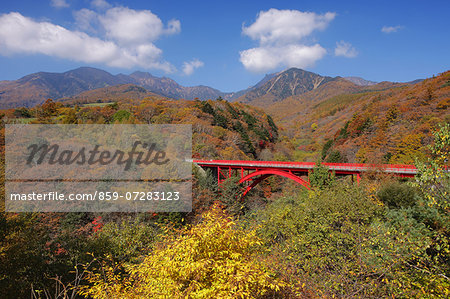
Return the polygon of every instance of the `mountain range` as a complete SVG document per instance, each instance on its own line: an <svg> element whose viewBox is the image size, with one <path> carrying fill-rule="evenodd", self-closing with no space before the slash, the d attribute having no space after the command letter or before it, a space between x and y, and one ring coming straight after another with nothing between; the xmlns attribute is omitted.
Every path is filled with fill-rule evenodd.
<svg viewBox="0 0 450 299"><path fill-rule="evenodd" d="M167 77L157 77L145 72L135 72L129 75L121 74L113 75L103 70L89 67L83 67L62 73L40 72L28 75L13 81L0 81L0 109L20 107L31 107L43 103L46 99L61 100L80 99L80 94L86 101L93 101L112 93L118 94L131 88L135 93L138 89L140 93L139 99L146 92L173 99L202 100L221 98L231 101L237 101L263 107L272 105L292 96L298 96L316 90L322 89L326 86L333 86L340 82L347 87L343 92L350 92L379 85L379 84L356 77L334 77L323 76L296 68L291 68L281 72L266 75L262 80L255 85L244 90L230 93L225 93L211 87L201 85L190 87L186 87ZM117 88L121 85L126 85L129 87ZM89 93L85 93L93 90L97 92ZM128 85L134 85L133 89Z"/></svg>
<svg viewBox="0 0 450 299"><path fill-rule="evenodd" d="M221 96L225 98L226 94L210 87L204 86L184 87L173 80L165 77L155 77L148 73L140 72L135 72L129 75L120 74L114 75L99 69L87 67L82 67L77 69L61 73L40 72L28 75L14 81L0 81L0 108L10 108L22 106L31 107L44 102L48 97L54 100L67 99L76 96L84 92L101 88L105 88L112 87L124 84L132 84L162 96L177 99L214 99Z"/></svg>

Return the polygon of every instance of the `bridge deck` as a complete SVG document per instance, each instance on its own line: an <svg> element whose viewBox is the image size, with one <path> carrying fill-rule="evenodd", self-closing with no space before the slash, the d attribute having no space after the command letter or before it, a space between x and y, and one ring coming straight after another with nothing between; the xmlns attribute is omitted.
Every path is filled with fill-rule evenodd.
<svg viewBox="0 0 450 299"><path fill-rule="evenodd" d="M219 167L235 169L281 169L294 172L307 172L315 167L316 163L312 162L291 162L269 161L251 161L229 160L198 160L194 159L193 162L204 167ZM413 165L389 164L372 164L350 163L321 163L326 167L338 174L359 174L363 172L377 171L404 176L413 177L417 172L417 168Z"/></svg>

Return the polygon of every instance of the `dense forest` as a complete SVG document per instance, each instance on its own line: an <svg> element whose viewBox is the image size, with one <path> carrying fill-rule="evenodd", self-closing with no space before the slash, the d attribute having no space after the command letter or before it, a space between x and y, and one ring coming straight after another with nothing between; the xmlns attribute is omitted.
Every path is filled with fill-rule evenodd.
<svg viewBox="0 0 450 299"><path fill-rule="evenodd" d="M426 80L420 85L375 93L369 92L332 98L316 107L316 120L339 115L334 132L323 132L332 125L308 119L297 126L298 132L309 130L307 136L300 136L261 110L241 103L230 103L221 99L205 101L170 100L158 97L97 102L54 102L50 100L33 108L18 108L0 111L3 123L92 124L193 124L193 158L293 161L306 161L415 163L419 173L414 179L401 179L377 173L364 175L360 184L331 175L320 164L308 175L312 188L307 190L284 179L270 178L245 197L239 200L242 189L233 176L218 186L213 175L193 167L193 212L187 213L5 213L3 198L0 216L0 298L9 298L242 298L395 297L449 298L450 294L450 221L448 160L450 153L450 127L448 115L449 72L439 77ZM4 193L4 127L1 136L2 198ZM362 108L352 115L344 114L347 105L354 104ZM317 133L326 137L312 142Z"/></svg>

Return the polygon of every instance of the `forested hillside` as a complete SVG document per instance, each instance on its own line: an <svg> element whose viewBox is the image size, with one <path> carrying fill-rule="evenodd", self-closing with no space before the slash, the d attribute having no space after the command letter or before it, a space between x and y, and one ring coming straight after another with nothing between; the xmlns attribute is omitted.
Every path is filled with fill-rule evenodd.
<svg viewBox="0 0 450 299"><path fill-rule="evenodd" d="M436 129L437 125L443 121L450 121L450 71L435 78L430 78L418 84L372 94L368 93L359 97L355 95L349 99L342 99L342 101L349 101L349 105L357 107L351 117L347 117L345 124L337 130L329 140L333 140L333 146L323 152L330 160L334 159L344 161L348 160L365 163L369 162L378 163L408 164L413 163L415 158L423 159L427 150L426 148L432 141L431 132ZM338 119L346 116L343 108L342 114L337 112L332 124L326 120L318 122L318 128L321 124L324 128L318 129L317 134L324 134L327 128L336 127L339 122ZM330 121L335 110L339 111L343 106L326 107L327 104L332 106L333 99L321 106L330 112ZM333 159L330 155L335 155Z"/></svg>
<svg viewBox="0 0 450 299"><path fill-rule="evenodd" d="M119 84L121 85L110 86L87 91L82 92L72 97L62 98L58 101L65 103L82 105L86 104L105 103L128 101L132 100L155 99L169 99L160 95L150 92L144 88L133 84Z"/></svg>
<svg viewBox="0 0 450 299"><path fill-rule="evenodd" d="M430 142L432 131L438 123L449 121L450 85L450 72L445 72L436 77L428 79L414 85L385 83L370 86L366 91L348 92L337 95L317 94L318 90L298 98L289 98L266 109L285 127L287 136L293 137L299 149L304 152L304 157L308 157L307 152L321 152L320 156L327 161L334 162L395 163L401 163L408 164L413 163L415 158L425 157L426 147Z"/></svg>
<svg viewBox="0 0 450 299"><path fill-rule="evenodd" d="M124 85L119 88L118 96L113 96L117 87L100 90L102 97L99 104L94 101L96 95L95 91L88 92L65 104L48 100L43 105L32 108L23 108L4 110L1 115L5 121L23 123L104 124L125 123L162 124L166 123L179 124L192 124L193 130L193 156L208 159L216 158L231 159L257 159L265 149L273 149L278 137L278 129L271 117L262 111L243 104L227 102L223 100L209 101L179 101L166 99L142 91L139 87L131 85ZM128 97L138 94L142 97L152 95L142 101L137 97L133 99L124 98L124 89L131 93ZM119 98L120 102L112 102ZM101 102L106 100L106 104Z"/></svg>

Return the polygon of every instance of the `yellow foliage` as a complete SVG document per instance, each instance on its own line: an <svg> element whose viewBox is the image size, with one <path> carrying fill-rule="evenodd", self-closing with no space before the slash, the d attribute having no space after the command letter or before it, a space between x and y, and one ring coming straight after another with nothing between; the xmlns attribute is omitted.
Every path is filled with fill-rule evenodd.
<svg viewBox="0 0 450 299"><path fill-rule="evenodd" d="M102 298L255 298L270 292L274 293L286 285L274 277L270 273L255 257L255 250L262 247L255 231L245 231L236 227L235 223L216 206L210 211L205 214L201 223L190 228L183 229L175 235L171 234L164 235L163 239L145 259L141 264L125 266L126 277L115 274L115 267L104 267L103 274L90 273L89 280L92 286L83 290L82 294L87 297Z"/></svg>
<svg viewBox="0 0 450 299"><path fill-rule="evenodd" d="M424 157L421 140L421 136L418 134L409 134L402 138L402 139L398 144L395 150L395 153L390 160L390 163L394 163L411 164L415 162L415 158L423 159Z"/></svg>
<svg viewBox="0 0 450 299"><path fill-rule="evenodd" d="M444 110L448 108L449 106L450 108L450 98L446 98L442 100L437 104L437 109L441 109Z"/></svg>
<svg viewBox="0 0 450 299"><path fill-rule="evenodd" d="M364 147L360 147L357 153L356 154L356 161L360 163L366 163L367 161L367 149Z"/></svg>

